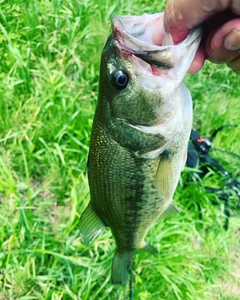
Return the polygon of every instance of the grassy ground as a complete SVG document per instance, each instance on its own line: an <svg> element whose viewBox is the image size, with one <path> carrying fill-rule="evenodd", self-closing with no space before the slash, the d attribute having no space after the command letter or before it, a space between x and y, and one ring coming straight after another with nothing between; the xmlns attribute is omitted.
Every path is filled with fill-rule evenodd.
<svg viewBox="0 0 240 300"><path fill-rule="evenodd" d="M86 173L86 164L91 127L97 96L100 53L110 31L110 21L112 13L125 14L138 14L161 11L165 5L154 0L150 6L148 1L79 0L1 0L0 13L0 300L50 299L48 300L127 299L128 287L113 287L109 280L111 262L115 245L108 229L89 247L83 245L79 237L78 218L90 199ZM212 206L212 201L217 201L217 195L208 193L205 189L206 185L222 187L221 176L210 171L204 182L192 182L185 186L190 170L186 169L174 198L183 212L159 222L149 232L147 240L159 250L159 255L139 254L134 258L135 299L194 300L239 300L240 288L240 260L239 219L231 218L229 231L223 231L224 218L221 207ZM207 136L223 124L240 124L239 78L226 67L207 64L199 74L187 76L186 82L194 98L194 127ZM226 129L217 136L213 146L239 153L239 141L240 127ZM232 172L238 173L239 161L224 154L215 152L215 156ZM201 206L203 217L200 221L196 202ZM236 202L237 198L233 195L231 201Z"/></svg>

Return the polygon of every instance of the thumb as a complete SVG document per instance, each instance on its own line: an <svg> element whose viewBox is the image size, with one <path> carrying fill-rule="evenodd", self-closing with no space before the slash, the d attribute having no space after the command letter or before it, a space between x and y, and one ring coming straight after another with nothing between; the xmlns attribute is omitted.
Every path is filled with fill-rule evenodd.
<svg viewBox="0 0 240 300"><path fill-rule="evenodd" d="M179 42L186 38L190 31L196 26L202 23L206 20L216 12L216 8L212 1L206 0L200 0L202 1L196 0L169 0L166 5L164 16L164 24L165 30L171 34L175 43ZM215 4L219 1L215 1Z"/></svg>

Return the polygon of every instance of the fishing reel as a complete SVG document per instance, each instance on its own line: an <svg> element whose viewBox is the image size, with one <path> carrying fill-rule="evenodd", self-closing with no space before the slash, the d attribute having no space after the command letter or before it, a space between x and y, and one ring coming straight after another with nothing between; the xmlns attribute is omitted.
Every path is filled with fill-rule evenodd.
<svg viewBox="0 0 240 300"><path fill-rule="evenodd" d="M240 178L229 172L224 168L220 164L217 160L211 157L211 151L220 151L228 154L240 159L240 155L230 151L220 149L212 147L212 143L218 132L227 127L237 127L234 125L223 125L213 132L210 138L203 137L197 132L192 129L188 149L188 153L186 165L190 168L193 168L193 172L201 179L207 174L210 168L215 172L219 172L223 176L224 184L224 188L205 187L208 192L215 193L218 197L218 198L224 205L224 213L226 217L226 221L224 227L227 231L229 224L229 217L232 216L240 217L240 215L234 215L230 213L230 210L233 211L240 207ZM230 207L229 198L234 194L239 199L237 204L236 202L234 207ZM202 218L201 212L201 208L199 206L200 214L200 218ZM214 206L218 204L217 202L213 202Z"/></svg>

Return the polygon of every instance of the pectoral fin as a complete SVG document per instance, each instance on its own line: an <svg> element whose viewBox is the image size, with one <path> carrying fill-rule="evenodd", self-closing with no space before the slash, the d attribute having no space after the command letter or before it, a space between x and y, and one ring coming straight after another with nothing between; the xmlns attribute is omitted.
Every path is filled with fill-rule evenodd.
<svg viewBox="0 0 240 300"><path fill-rule="evenodd" d="M173 182L172 169L171 158L169 158L167 154L164 153L160 156L160 160L158 168L156 175L156 187L161 198L163 197L163 198L167 200L172 198L174 192L173 187Z"/></svg>
<svg viewBox="0 0 240 300"><path fill-rule="evenodd" d="M161 214L160 218L164 218L168 216L179 212L180 211L173 201L171 200L174 192L173 175L172 161L171 157L167 153L163 153L160 157L160 159L158 169L156 175L156 187L161 198L163 197L165 201L170 201L170 204L165 211Z"/></svg>
<svg viewBox="0 0 240 300"><path fill-rule="evenodd" d="M84 243L88 245L89 244L100 234L105 227L103 223L99 218L93 209L91 203L89 203L89 204L85 210L82 214L80 218L79 224L80 234L82 238Z"/></svg>

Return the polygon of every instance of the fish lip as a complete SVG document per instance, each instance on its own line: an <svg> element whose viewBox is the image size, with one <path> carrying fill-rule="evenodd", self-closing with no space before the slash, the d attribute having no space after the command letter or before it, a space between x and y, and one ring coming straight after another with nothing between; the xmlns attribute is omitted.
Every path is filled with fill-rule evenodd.
<svg viewBox="0 0 240 300"><path fill-rule="evenodd" d="M146 42L139 39L133 34L129 34L124 24L125 20L129 17L131 18L131 16L124 16L114 15L112 23L112 31L115 42L116 47L123 53L129 55L133 55L141 59L150 65L154 67L161 68L164 66L168 69L173 68L173 59L171 63L164 61L160 62L157 60L151 58L151 56L158 53L168 49L168 46L157 46L153 44L146 43ZM128 42L132 43L132 47L126 46L128 45L124 42ZM157 15L163 15L161 13ZM139 17L134 17L137 18Z"/></svg>
<svg viewBox="0 0 240 300"><path fill-rule="evenodd" d="M144 41L136 37L137 36L136 32L135 34L131 34L127 31L126 27L123 23L125 19L133 17L134 16L129 16L113 15L112 24L112 28L113 36L116 42L118 47L129 51L142 53L141 52L146 52L146 48L150 48L148 47L151 46L151 51L155 52L159 51L163 51L170 48L175 49L180 45L185 44L190 44L199 38L199 40L202 36L203 32L202 26L198 26L192 29L187 37L181 42L176 44L162 45L157 45L152 42L151 44ZM123 43L122 43L120 39L125 40L123 39L129 40L127 39L131 40L136 43L135 45L139 46L139 51L137 51L128 47ZM158 13L154 15L163 15L163 13ZM135 19L139 18L136 15ZM168 34L165 31L164 34ZM153 15L149 15L147 16L151 16ZM170 35L169 32L168 35Z"/></svg>
<svg viewBox="0 0 240 300"><path fill-rule="evenodd" d="M142 32L138 33L132 30L127 28L128 23L127 22L128 18L138 21L136 19L140 17L128 16L124 16L114 15L112 25L113 38L114 38L116 47L122 52L131 54L141 59L150 65L156 68L161 69L168 70L174 68L177 63L182 57L182 55L177 54L182 51L186 52L194 43L198 46L202 37L202 29L200 26L193 29L185 39L180 43L176 44L162 45L156 45L152 42L151 44L137 37L141 36ZM154 15L148 15L151 19L155 16L156 19L164 15L163 13L159 13ZM134 22L131 28L134 28L135 24ZM164 35L169 35L171 39L170 33ZM127 25L124 24L126 21Z"/></svg>

